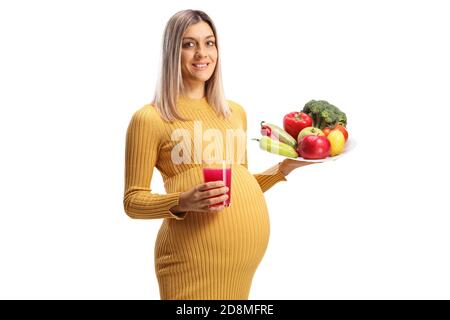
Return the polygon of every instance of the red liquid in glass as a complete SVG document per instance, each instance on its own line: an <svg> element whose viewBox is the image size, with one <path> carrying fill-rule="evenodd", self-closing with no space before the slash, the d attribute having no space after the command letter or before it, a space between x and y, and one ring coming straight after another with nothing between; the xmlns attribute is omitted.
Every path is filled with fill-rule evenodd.
<svg viewBox="0 0 450 320"><path fill-rule="evenodd" d="M228 195L228 199L223 202L212 205L213 206L221 206L219 205L229 206L231 202L231 168L219 169L221 168L203 168L203 170L204 182L219 181L224 181L225 187L226 185L229 189L226 194Z"/></svg>

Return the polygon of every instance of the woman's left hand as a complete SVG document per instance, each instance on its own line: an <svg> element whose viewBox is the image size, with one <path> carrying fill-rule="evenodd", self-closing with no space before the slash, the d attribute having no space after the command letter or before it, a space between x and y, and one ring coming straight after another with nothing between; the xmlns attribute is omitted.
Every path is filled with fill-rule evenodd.
<svg viewBox="0 0 450 320"><path fill-rule="evenodd" d="M289 174L292 171L297 168L313 164L317 163L315 162L299 161L287 158L280 162L280 166L279 169L285 176Z"/></svg>

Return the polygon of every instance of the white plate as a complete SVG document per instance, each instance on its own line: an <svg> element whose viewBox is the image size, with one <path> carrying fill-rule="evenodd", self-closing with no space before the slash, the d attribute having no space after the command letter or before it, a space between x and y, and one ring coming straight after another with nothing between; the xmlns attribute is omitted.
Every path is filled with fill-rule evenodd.
<svg viewBox="0 0 450 320"><path fill-rule="evenodd" d="M346 143L344 151L340 154L336 156L324 158L325 159L305 159L301 157L295 158L289 158L296 161L309 162L325 162L334 161L346 155L354 149L356 145L356 141L352 138L349 138Z"/></svg>
<svg viewBox="0 0 450 320"><path fill-rule="evenodd" d="M334 161L346 155L350 152L356 147L356 143L355 139L351 138L349 138L346 143L344 151L340 154L336 156L332 157L328 157L323 159L304 159L303 157L293 158L287 157L280 155L268 152L266 153L269 153L277 157L279 157L285 159L290 159L295 161L308 162L320 162L318 163L325 162Z"/></svg>

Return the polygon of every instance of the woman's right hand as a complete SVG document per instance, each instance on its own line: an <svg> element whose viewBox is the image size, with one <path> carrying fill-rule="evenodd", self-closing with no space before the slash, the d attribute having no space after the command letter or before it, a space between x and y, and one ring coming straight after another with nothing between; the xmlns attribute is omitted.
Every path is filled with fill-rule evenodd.
<svg viewBox="0 0 450 320"><path fill-rule="evenodd" d="M170 209L173 213L177 213L189 211L202 212L206 213L219 211L223 209L224 205L209 207L212 205L223 202L229 198L226 194L228 190L223 181L213 181L198 185L192 189L180 194L179 203L178 205Z"/></svg>

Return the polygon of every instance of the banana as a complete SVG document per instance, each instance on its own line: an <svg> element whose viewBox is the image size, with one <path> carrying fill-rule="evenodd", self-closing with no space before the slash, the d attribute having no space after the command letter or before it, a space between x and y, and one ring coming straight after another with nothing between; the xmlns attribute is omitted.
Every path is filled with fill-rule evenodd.
<svg viewBox="0 0 450 320"><path fill-rule="evenodd" d="M278 140L283 143L287 144L294 148L296 148L297 144L297 141L287 132L281 128L273 124L267 123L265 121L261 121L261 133L263 136L267 136L273 139Z"/></svg>
<svg viewBox="0 0 450 320"><path fill-rule="evenodd" d="M294 158L298 158L298 154L294 148L287 144L281 142L277 140L273 139L268 136L264 136L259 139L251 139L259 142L259 145L261 149L269 152L287 157Z"/></svg>

